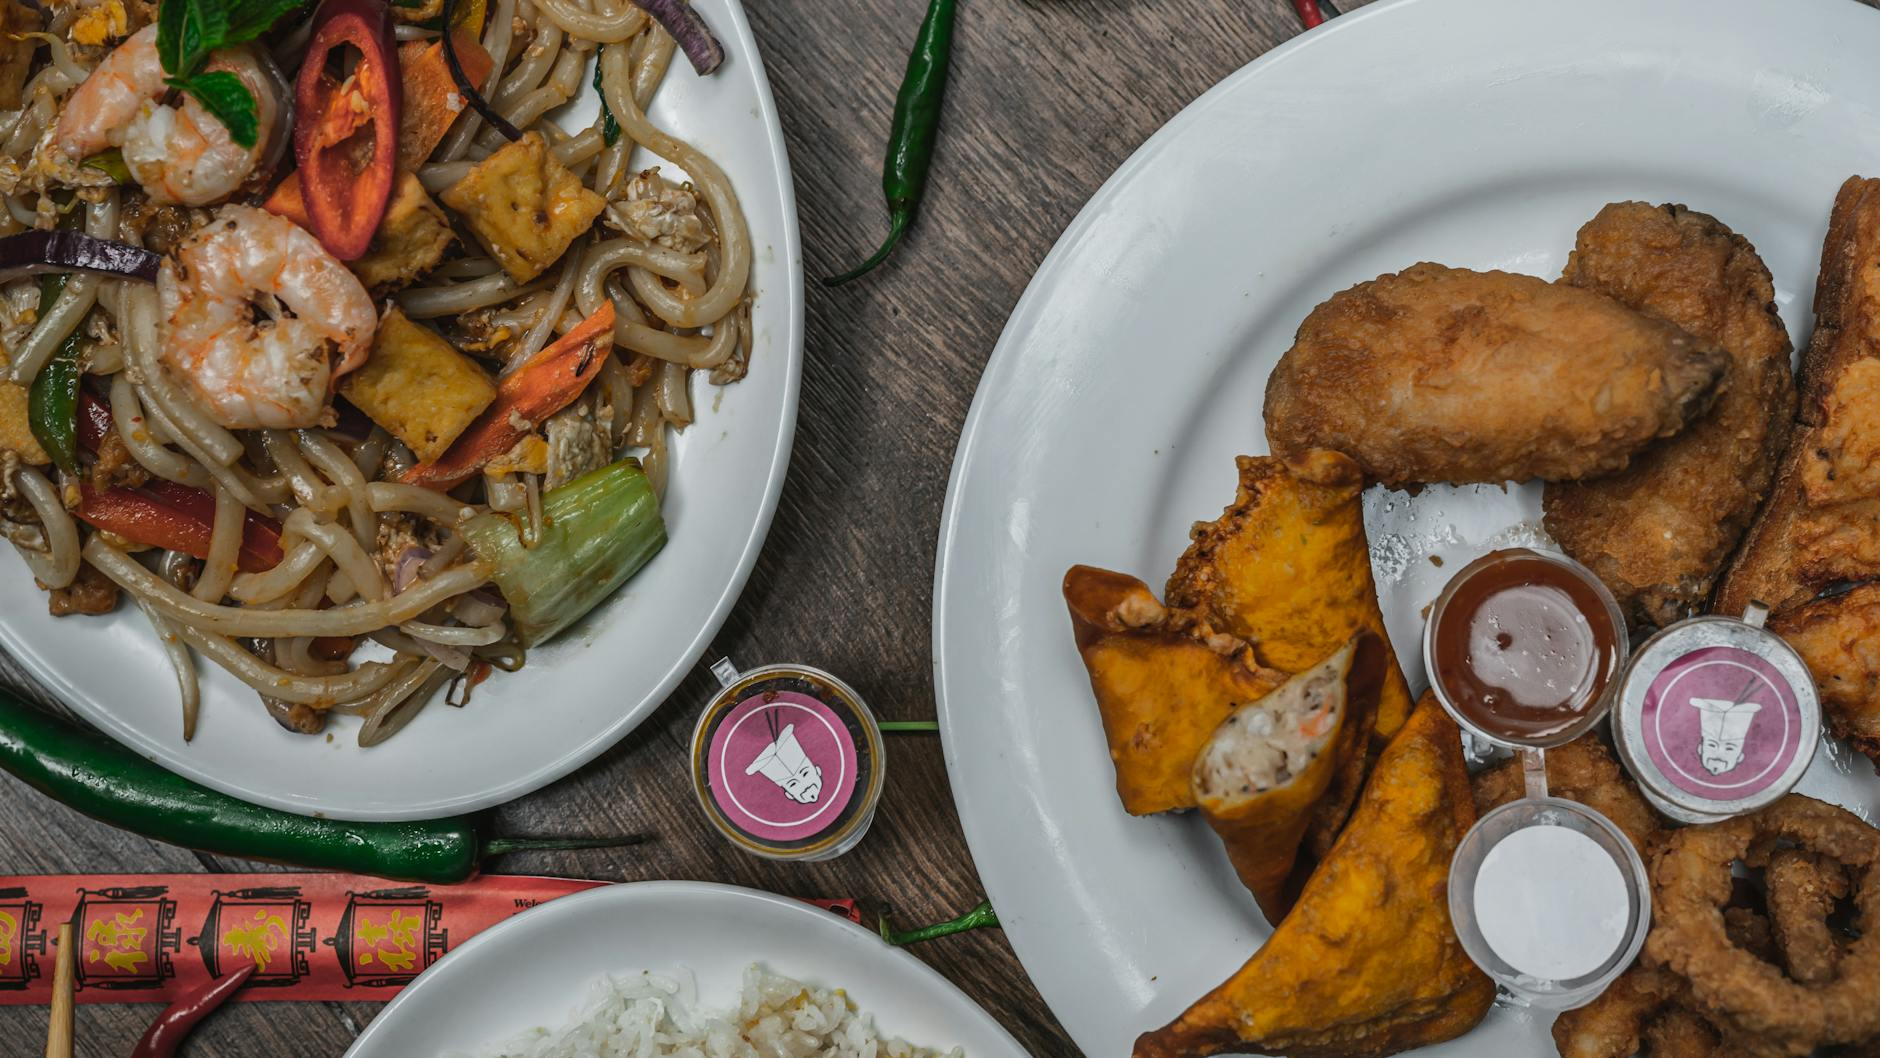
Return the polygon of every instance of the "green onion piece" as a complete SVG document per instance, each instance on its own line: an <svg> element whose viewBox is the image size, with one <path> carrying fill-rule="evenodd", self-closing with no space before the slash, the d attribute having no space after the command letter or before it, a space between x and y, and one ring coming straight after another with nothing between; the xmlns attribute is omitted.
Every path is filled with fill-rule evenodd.
<svg viewBox="0 0 1880 1058"><path fill-rule="evenodd" d="M892 946L902 946L981 928L1000 927L1000 922L989 900L983 902L958 918L911 930L898 932L891 929L885 909L880 919L878 929L883 940Z"/></svg>
<svg viewBox="0 0 1880 1058"><path fill-rule="evenodd" d="M603 89L602 66L602 56L605 50L604 46L596 50L595 68L592 77L592 85L600 102L603 121L602 126L603 141L605 146L612 147L617 143L620 133L620 128L607 102Z"/></svg>
<svg viewBox="0 0 1880 1058"><path fill-rule="evenodd" d="M477 558L490 568L492 579L509 604L511 619L525 648L552 638L611 595L665 545L666 533L653 487L637 461L629 458L590 472L547 493L542 500L543 525L535 547L524 547L516 522L492 511L472 518L461 529Z"/></svg>

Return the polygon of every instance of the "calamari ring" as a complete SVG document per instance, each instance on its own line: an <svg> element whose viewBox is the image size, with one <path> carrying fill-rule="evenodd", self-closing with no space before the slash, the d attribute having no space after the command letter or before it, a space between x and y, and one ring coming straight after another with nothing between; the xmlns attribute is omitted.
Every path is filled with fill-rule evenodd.
<svg viewBox="0 0 1880 1058"><path fill-rule="evenodd" d="M1667 840L1653 877L1653 928L1644 951L1648 962L1670 968L1689 982L1693 998L1713 1017L1786 1053L1804 1056L1818 1044L1855 1043L1880 1035L1880 1005L1873 1001L1880 982L1880 889L1880 831L1843 809L1800 795L1791 795L1760 812L1716 824L1679 830ZM1730 864L1773 840L1785 840L1835 860L1847 868L1861 937L1846 949L1837 978L1819 986L1804 986L1788 979L1781 969L1735 946L1727 935L1721 909L1732 893Z"/></svg>

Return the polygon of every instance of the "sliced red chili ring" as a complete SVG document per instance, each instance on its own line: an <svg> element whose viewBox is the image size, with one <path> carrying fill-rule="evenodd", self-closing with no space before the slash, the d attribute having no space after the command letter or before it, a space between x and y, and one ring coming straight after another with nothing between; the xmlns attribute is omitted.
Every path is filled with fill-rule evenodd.
<svg viewBox="0 0 1880 1058"><path fill-rule="evenodd" d="M385 0L326 0L317 14L315 30L296 84L297 119L293 141L311 229L330 253L342 260L354 260L365 254L385 212L393 190L402 92L388 6ZM343 80L337 80L328 65L347 47L358 50L358 62Z"/></svg>

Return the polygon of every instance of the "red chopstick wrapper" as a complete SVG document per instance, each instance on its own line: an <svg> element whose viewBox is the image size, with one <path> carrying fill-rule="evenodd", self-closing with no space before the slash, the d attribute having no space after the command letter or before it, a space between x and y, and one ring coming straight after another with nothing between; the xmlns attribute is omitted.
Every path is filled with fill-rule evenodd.
<svg viewBox="0 0 1880 1058"><path fill-rule="evenodd" d="M462 885L408 885L363 876L323 873L0 876L0 1005L47 1005L52 995L53 938L60 923L73 920L79 944L75 996L77 1003L170 1002L250 963L256 972L234 999L249 1001L388 1000L433 962L474 935L540 903L609 883L533 876L484 875ZM808 901L859 923L854 900Z"/></svg>
<svg viewBox="0 0 1880 1058"><path fill-rule="evenodd" d="M50 1002L53 956L50 941L59 923L73 920L78 943L76 1002L169 1002L251 962L256 970L237 1000L386 1000L455 945L529 907L605 883L540 877L485 875L467 883L447 886L407 885L345 874L245 874L0 876L0 1005L35 1005Z"/></svg>

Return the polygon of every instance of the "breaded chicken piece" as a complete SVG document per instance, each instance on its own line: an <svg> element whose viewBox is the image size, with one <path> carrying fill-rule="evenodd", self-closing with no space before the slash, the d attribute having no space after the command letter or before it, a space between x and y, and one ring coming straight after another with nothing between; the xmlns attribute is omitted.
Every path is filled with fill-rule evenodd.
<svg viewBox="0 0 1880 1058"><path fill-rule="evenodd" d="M1355 458L1368 478L1396 488L1418 483L1494 483L1525 479L1572 480L1617 472L1650 441L1676 433L1710 407L1730 358L1723 350L1659 319L1643 316L1600 294L1512 273L1466 271L1425 262L1338 293L1310 313L1269 380L1264 405L1266 430L1274 455L1286 457L1319 447Z"/></svg>
<svg viewBox="0 0 1880 1058"><path fill-rule="evenodd" d="M1712 217L1680 206L1628 202L1608 205L1581 229L1561 282L1606 295L1638 311L1666 321L1724 349L1732 357L1714 408L1678 435L1644 450L1623 472L1596 480L1548 484L1544 494L1545 527L1567 553L1588 566L1603 580L1634 624L1666 626L1702 609L1716 577L1761 504L1790 435L1796 396L1790 369L1791 343L1775 308L1772 277L1749 242Z"/></svg>
<svg viewBox="0 0 1880 1058"><path fill-rule="evenodd" d="M1612 821L1643 856L1665 824L1597 735L1588 734L1557 748L1546 750L1545 759L1550 794L1587 805ZM1478 816L1526 796L1522 759L1517 756L1473 775L1471 782Z"/></svg>
<svg viewBox="0 0 1880 1058"><path fill-rule="evenodd" d="M1880 575L1880 551L1874 548L1871 528L1880 516L1880 477L1863 465L1880 444L1866 435L1880 431L1880 376L1861 364L1880 357L1880 180L1853 177L1843 184L1835 200L1824 245L1814 301L1815 328L1799 369L1798 431L1781 466L1769 498L1717 590L1712 611L1739 615L1752 599L1777 609L1806 602L1830 582Z"/></svg>
<svg viewBox="0 0 1880 1058"><path fill-rule="evenodd" d="M1870 757L1880 758L1880 583L1868 583L1840 595L1824 598L1774 615L1767 626L1784 638L1801 656L1817 683L1825 722L1831 731Z"/></svg>

